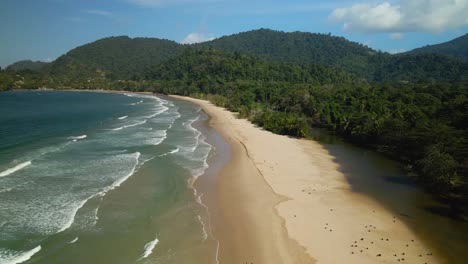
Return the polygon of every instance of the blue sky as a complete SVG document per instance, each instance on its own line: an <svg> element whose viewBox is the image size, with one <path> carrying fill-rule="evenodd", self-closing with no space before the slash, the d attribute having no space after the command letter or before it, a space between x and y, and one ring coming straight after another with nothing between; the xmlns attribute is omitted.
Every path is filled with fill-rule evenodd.
<svg viewBox="0 0 468 264"><path fill-rule="evenodd" d="M464 34L468 32L468 0L357 0L320 1L312 0L284 0L280 1L252 0L0 0L0 66L4 67L18 60L27 59L51 61L75 47L107 36L127 35L131 37L153 37L169 39L186 43L202 41L221 36L254 29L265 28L287 31L299 31L329 33L368 45L372 48L392 52L406 51L423 45L444 42Z"/></svg>

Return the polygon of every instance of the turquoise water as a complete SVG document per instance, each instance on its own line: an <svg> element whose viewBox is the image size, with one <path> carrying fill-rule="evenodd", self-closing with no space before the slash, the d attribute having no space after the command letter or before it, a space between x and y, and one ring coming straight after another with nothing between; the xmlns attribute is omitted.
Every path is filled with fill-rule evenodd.
<svg viewBox="0 0 468 264"><path fill-rule="evenodd" d="M0 96L0 263L177 263L189 261L193 263L216 263L217 241L210 235L206 208L195 199L200 194L190 187L190 182L205 171L212 146L205 142L205 136L192 125L196 122L204 123L208 118L199 108L189 103L169 100L148 95L132 94L65 92L3 92Z"/></svg>

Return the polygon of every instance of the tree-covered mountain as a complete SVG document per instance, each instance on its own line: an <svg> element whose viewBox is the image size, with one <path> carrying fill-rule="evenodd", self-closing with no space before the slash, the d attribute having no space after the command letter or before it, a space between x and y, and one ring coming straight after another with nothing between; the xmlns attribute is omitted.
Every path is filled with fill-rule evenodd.
<svg viewBox="0 0 468 264"><path fill-rule="evenodd" d="M351 83L355 78L343 71L338 69L313 64L309 65L305 64L277 63L261 60L254 56L236 52L230 53L214 49L187 48L182 54L166 61L150 69L144 77L145 80L185 80L207 82L222 83L242 80L247 81L278 82L320 84L332 84L339 85L345 83Z"/></svg>
<svg viewBox="0 0 468 264"><path fill-rule="evenodd" d="M97 77L105 77L108 79L131 79L140 72L151 66L155 65L177 54L182 50L183 46L173 41L154 38L130 38L126 36L105 38L76 48L59 58L48 67L47 72L53 76L67 76L73 78L78 78L81 76L86 78Z"/></svg>
<svg viewBox="0 0 468 264"><path fill-rule="evenodd" d="M246 53L257 56L260 58L280 62L303 64L317 64L329 66L335 66L357 74L366 70L369 58L379 53L359 43L351 42L342 37L335 37L328 34L316 34L304 32L295 32L289 33L266 29L259 29L222 37L211 41L202 43L197 45L215 48L228 51Z"/></svg>
<svg viewBox="0 0 468 264"><path fill-rule="evenodd" d="M468 62L468 34L464 35L450 41L434 45L430 45L423 47L415 49L409 52L411 54L415 54L432 53L445 55L454 57L462 59Z"/></svg>
<svg viewBox="0 0 468 264"><path fill-rule="evenodd" d="M423 54L416 56L401 54L397 55L376 51L358 43L352 42L342 37L338 37L327 34L318 34L303 32L285 32L266 29L260 29L223 37L197 45L229 51L252 54L266 60L302 64L316 64L339 68L368 80L381 82L394 81L414 81L432 79L448 81L464 79L468 77L468 63L441 55Z"/></svg>
<svg viewBox="0 0 468 264"><path fill-rule="evenodd" d="M143 79L142 73L147 69L159 64L180 54L183 50L193 48L212 48L224 51L228 53L237 52L251 55L270 63L288 63L302 65L318 65L331 67L343 70L360 78L380 82L403 81L416 82L422 80L457 81L468 79L468 63L442 55L428 54L405 54L393 55L373 50L360 44L349 41L344 38L321 34L298 32L289 33L264 29L260 29L223 37L212 41L193 45L182 45L172 41L150 38L142 38L116 37L106 38L74 49L59 58L46 68L50 76L58 76L74 80L82 78L92 79L97 78L128 80Z"/></svg>
<svg viewBox="0 0 468 264"><path fill-rule="evenodd" d="M28 70L32 71L36 71L36 72L41 70L49 63L40 61L25 60L21 60L10 65L6 68L7 70L20 71Z"/></svg>

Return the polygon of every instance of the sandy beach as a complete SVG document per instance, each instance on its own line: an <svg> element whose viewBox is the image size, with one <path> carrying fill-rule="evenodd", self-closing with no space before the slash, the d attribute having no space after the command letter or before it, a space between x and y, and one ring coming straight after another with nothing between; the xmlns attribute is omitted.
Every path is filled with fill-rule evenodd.
<svg viewBox="0 0 468 264"><path fill-rule="evenodd" d="M222 170L218 179L218 205L220 209L220 222L225 226L216 229L215 235L221 241L219 263L396 263L400 262L413 263L439 263L440 261L431 251L401 220L375 201L363 195L351 191L350 187L334 159L319 143L309 140L295 139L274 134L256 127L246 120L235 118L234 114L203 100L174 96L176 98L190 101L200 106L211 118L210 123L224 138L231 148L232 158Z"/></svg>

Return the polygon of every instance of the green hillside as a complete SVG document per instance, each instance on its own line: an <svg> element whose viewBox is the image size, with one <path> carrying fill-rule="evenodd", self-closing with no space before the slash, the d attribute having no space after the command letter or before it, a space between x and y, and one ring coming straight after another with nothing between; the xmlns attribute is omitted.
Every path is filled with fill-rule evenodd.
<svg viewBox="0 0 468 264"><path fill-rule="evenodd" d="M299 32L288 33L266 29L255 30L222 37L199 45L230 51L235 51L252 54L261 58L275 61L302 64L316 64L339 67L354 73L361 73L366 72L366 68L368 64L369 57L375 56L377 52L363 45L349 41L342 37L336 37L328 35Z"/></svg>
<svg viewBox="0 0 468 264"><path fill-rule="evenodd" d="M125 36L102 39L76 48L70 51L53 62L48 70L49 75L68 76L77 77L82 76L86 78L95 77L105 77L109 79L132 79L146 68L159 63L168 58L177 54L182 48L182 46L173 41L151 38L130 38Z"/></svg>
<svg viewBox="0 0 468 264"><path fill-rule="evenodd" d="M394 81L417 81L423 79L431 79L448 81L466 79L467 75L468 64L458 60L441 55L423 54L417 56L409 55L393 55L373 50L361 44L349 41L342 37L337 37L326 34L318 34L302 32L295 32L289 33L265 29L260 29L222 37L209 42L198 44L199 46L212 47L223 50L251 54L267 60L300 64L317 64L339 68L368 80L383 82Z"/></svg>
<svg viewBox="0 0 468 264"><path fill-rule="evenodd" d="M28 70L33 71L39 71L43 69L48 64L47 62L37 61L26 60L22 60L14 63L10 65L6 68L7 70L20 71Z"/></svg>
<svg viewBox="0 0 468 264"><path fill-rule="evenodd" d="M408 52L412 54L431 53L440 54L454 57L468 61L468 34L463 35L457 38L447 42L434 45L430 45L412 50L412 51Z"/></svg>
<svg viewBox="0 0 468 264"><path fill-rule="evenodd" d="M467 79L468 63L460 60L442 55L428 54L405 54L393 55L373 50L360 44L349 41L344 38L327 35L298 32L288 33L264 29L260 29L224 37L208 42L192 45L182 45L172 41L150 38L111 37L78 47L59 58L46 68L46 72L53 77L60 77L73 80L102 78L113 80L142 80L144 72L190 48L212 48L231 53L237 52L254 56L268 63L287 63L301 65L317 65L330 67L343 70L358 77L373 81L383 82L402 81L417 82L421 80L452 81L458 81Z"/></svg>

